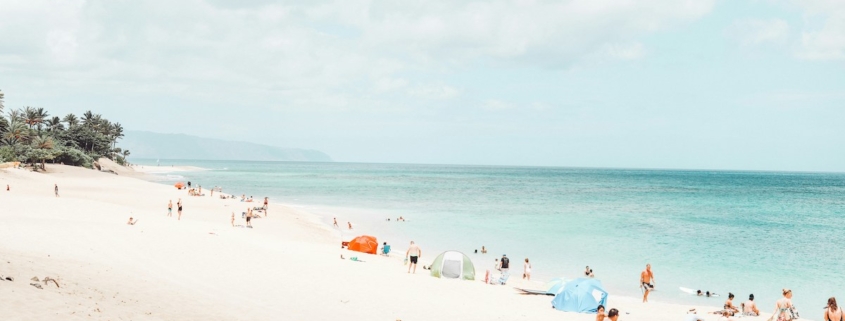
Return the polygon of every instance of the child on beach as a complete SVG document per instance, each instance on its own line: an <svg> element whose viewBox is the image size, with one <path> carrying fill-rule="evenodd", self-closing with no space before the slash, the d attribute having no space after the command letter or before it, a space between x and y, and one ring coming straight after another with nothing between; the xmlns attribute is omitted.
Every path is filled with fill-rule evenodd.
<svg viewBox="0 0 845 321"><path fill-rule="evenodd" d="M524 270L523 279L526 279L530 281L531 270L531 266L528 258L526 258L524 264Z"/></svg>

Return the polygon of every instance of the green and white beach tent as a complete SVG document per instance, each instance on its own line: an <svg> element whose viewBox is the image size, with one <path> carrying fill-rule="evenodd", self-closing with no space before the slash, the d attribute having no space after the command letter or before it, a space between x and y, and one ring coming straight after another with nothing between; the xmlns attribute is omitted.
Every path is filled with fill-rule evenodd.
<svg viewBox="0 0 845 321"><path fill-rule="evenodd" d="M470 280L475 280L475 269L473 264L469 257L462 253L457 251L446 251L437 256L430 268L432 276L440 278L446 278Z"/></svg>

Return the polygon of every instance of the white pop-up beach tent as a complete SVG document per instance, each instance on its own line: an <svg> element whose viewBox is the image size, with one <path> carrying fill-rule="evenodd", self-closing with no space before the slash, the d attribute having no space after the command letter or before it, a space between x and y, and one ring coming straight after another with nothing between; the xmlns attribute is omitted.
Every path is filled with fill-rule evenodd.
<svg viewBox="0 0 845 321"><path fill-rule="evenodd" d="M431 276L442 278L446 278L470 280L475 280L475 269L471 260L463 253L456 251L446 251L437 256L431 266Z"/></svg>

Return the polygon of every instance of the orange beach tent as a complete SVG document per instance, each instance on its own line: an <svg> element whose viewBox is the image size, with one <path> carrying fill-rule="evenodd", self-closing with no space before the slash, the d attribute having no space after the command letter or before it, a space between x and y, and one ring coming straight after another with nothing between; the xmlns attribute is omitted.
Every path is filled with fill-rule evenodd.
<svg viewBox="0 0 845 321"><path fill-rule="evenodd" d="M376 254L378 249L378 243L376 237L364 235L362 236L358 236L348 243L348 250L355 251L372 254Z"/></svg>
<svg viewBox="0 0 845 321"><path fill-rule="evenodd" d="M178 182L173 185L178 189L182 189L185 186L183 182Z"/></svg>

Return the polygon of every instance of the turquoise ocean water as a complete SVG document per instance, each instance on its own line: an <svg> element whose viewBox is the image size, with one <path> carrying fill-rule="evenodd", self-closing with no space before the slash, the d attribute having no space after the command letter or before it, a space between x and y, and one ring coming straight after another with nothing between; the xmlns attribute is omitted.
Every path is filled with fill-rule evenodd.
<svg viewBox="0 0 845 321"><path fill-rule="evenodd" d="M268 196L275 202L298 205L322 217L328 225L335 216L342 225L351 220L357 233L368 233L403 249L411 239L419 243L430 261L439 251L454 249L469 254L481 274L503 253L511 257L513 277L520 277L523 258L531 258L534 279L547 280L557 276L578 277L588 264L612 295L639 296L638 277L647 262L653 265L658 291L651 295L652 300L721 306L728 291L737 294L737 304L754 292L761 310L771 311L783 287L793 288L795 305L810 318L821 313L828 297L845 294L845 274L839 272L845 261L845 173L800 173L512 167L384 164L161 160L161 165L192 165L212 169L161 177L163 184L187 179L206 188L222 186L224 192L261 198ZM678 290L679 286L722 293L722 298L692 297ZM483 245L491 252L485 255L472 253ZM156 160L140 160L139 165L154 165ZM350 239L354 234L344 230L342 238ZM385 221L404 216L407 222Z"/></svg>

